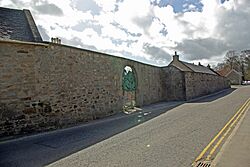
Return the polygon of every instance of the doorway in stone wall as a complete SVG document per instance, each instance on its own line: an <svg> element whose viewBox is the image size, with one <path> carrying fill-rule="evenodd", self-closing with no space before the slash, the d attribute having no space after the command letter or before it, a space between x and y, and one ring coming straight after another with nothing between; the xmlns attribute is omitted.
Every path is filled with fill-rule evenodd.
<svg viewBox="0 0 250 167"><path fill-rule="evenodd" d="M129 113L134 111L135 110L136 100L136 89L137 85L135 71L132 67L128 66L125 66L123 70L122 81L123 99L123 110L125 113Z"/></svg>

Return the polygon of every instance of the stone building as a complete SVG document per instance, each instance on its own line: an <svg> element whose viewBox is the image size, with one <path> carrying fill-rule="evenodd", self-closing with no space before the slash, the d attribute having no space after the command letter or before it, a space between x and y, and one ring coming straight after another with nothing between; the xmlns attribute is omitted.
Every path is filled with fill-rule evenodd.
<svg viewBox="0 0 250 167"><path fill-rule="evenodd" d="M229 71L225 76L230 82L232 85L241 85L242 83L242 77L243 77L242 73L239 72L233 69Z"/></svg>
<svg viewBox="0 0 250 167"><path fill-rule="evenodd" d="M196 65L182 61L179 59L179 55L175 54L172 61L168 66L164 68L164 70L166 74L166 81L168 93L166 94L167 98L165 99L170 100L189 100L193 98L212 93L222 89L226 87L228 87L229 84L227 80L212 69L211 69L209 65L208 67L202 66L199 62L199 65Z"/></svg>
<svg viewBox="0 0 250 167"><path fill-rule="evenodd" d="M38 30L31 14L29 10L19 10L6 8L0 7L0 39L9 40L15 40L33 42L42 42L42 39Z"/></svg>
<svg viewBox="0 0 250 167"><path fill-rule="evenodd" d="M240 72L234 69L231 69L231 68L227 66L223 68L219 70L218 69L218 73L222 76L226 77L229 80L230 84L235 85L241 85L243 81L243 76L242 72Z"/></svg>
<svg viewBox="0 0 250 167"><path fill-rule="evenodd" d="M20 17L25 20L33 20L30 14L28 19L24 11L1 8L0 16L1 28L0 53L0 137L33 132L37 132L71 126L84 122L100 118L120 112L130 104L134 106L142 106L162 101L187 100L221 90L229 87L227 79L218 75L208 68L194 65L187 63L178 60L178 56L174 55L174 60L166 67L158 67L127 59L93 51L71 47L62 44L43 42L34 22L32 24L28 21L24 24L28 27L21 31L14 22ZM16 17L11 24L10 21L12 17ZM23 33L28 35L19 35Z"/></svg>

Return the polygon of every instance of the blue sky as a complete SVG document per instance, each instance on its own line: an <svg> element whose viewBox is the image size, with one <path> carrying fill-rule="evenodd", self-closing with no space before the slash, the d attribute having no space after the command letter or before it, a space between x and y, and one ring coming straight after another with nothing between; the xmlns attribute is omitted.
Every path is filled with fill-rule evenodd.
<svg viewBox="0 0 250 167"><path fill-rule="evenodd" d="M162 0L157 4L162 7L169 5L172 5L175 13L179 13L193 11L201 11L203 6L203 3L202 5L201 0ZM192 10L191 11L188 7L189 5L193 5L195 8Z"/></svg>
<svg viewBox="0 0 250 167"><path fill-rule="evenodd" d="M166 65L171 61L174 51L178 52L182 60L196 63L200 62L205 65L210 64L215 64L223 60L223 57L228 50L241 50L250 48L250 16L250 6L248 0L107 0L103 1L97 0L38 0L34 1L30 0L0 0L0 6L19 9L29 9L33 16L43 39L48 41L52 37L57 37L61 38L63 44L70 45L81 48L93 50L131 59L155 65L162 66Z"/></svg>

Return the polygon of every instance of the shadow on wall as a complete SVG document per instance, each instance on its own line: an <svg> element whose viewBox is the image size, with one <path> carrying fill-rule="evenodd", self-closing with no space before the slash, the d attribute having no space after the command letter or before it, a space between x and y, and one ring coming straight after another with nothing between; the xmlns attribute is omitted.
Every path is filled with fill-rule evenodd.
<svg viewBox="0 0 250 167"><path fill-rule="evenodd" d="M209 95L198 98L188 101L188 103L200 103L211 102L217 100L226 96L230 94L236 90L238 88L231 88L218 92L220 93L216 93Z"/></svg>

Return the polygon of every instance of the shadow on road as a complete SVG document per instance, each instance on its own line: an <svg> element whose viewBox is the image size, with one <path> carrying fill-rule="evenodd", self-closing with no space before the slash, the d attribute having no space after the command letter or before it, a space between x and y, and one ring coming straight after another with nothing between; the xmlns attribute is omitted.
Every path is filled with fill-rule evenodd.
<svg viewBox="0 0 250 167"><path fill-rule="evenodd" d="M145 122L162 114L180 105L184 102L165 102L143 107L141 110L128 115L124 113L119 113L113 116L75 127L64 129L21 138L0 143L0 166L3 167L21 166L30 167L43 166L51 163L74 153L113 136Z"/></svg>
<svg viewBox="0 0 250 167"><path fill-rule="evenodd" d="M227 89L223 91L216 94L214 94L198 98L197 98L193 100L188 101L187 103L198 103L211 102L217 100L226 96L230 94L236 90L238 88L230 88L228 89Z"/></svg>

